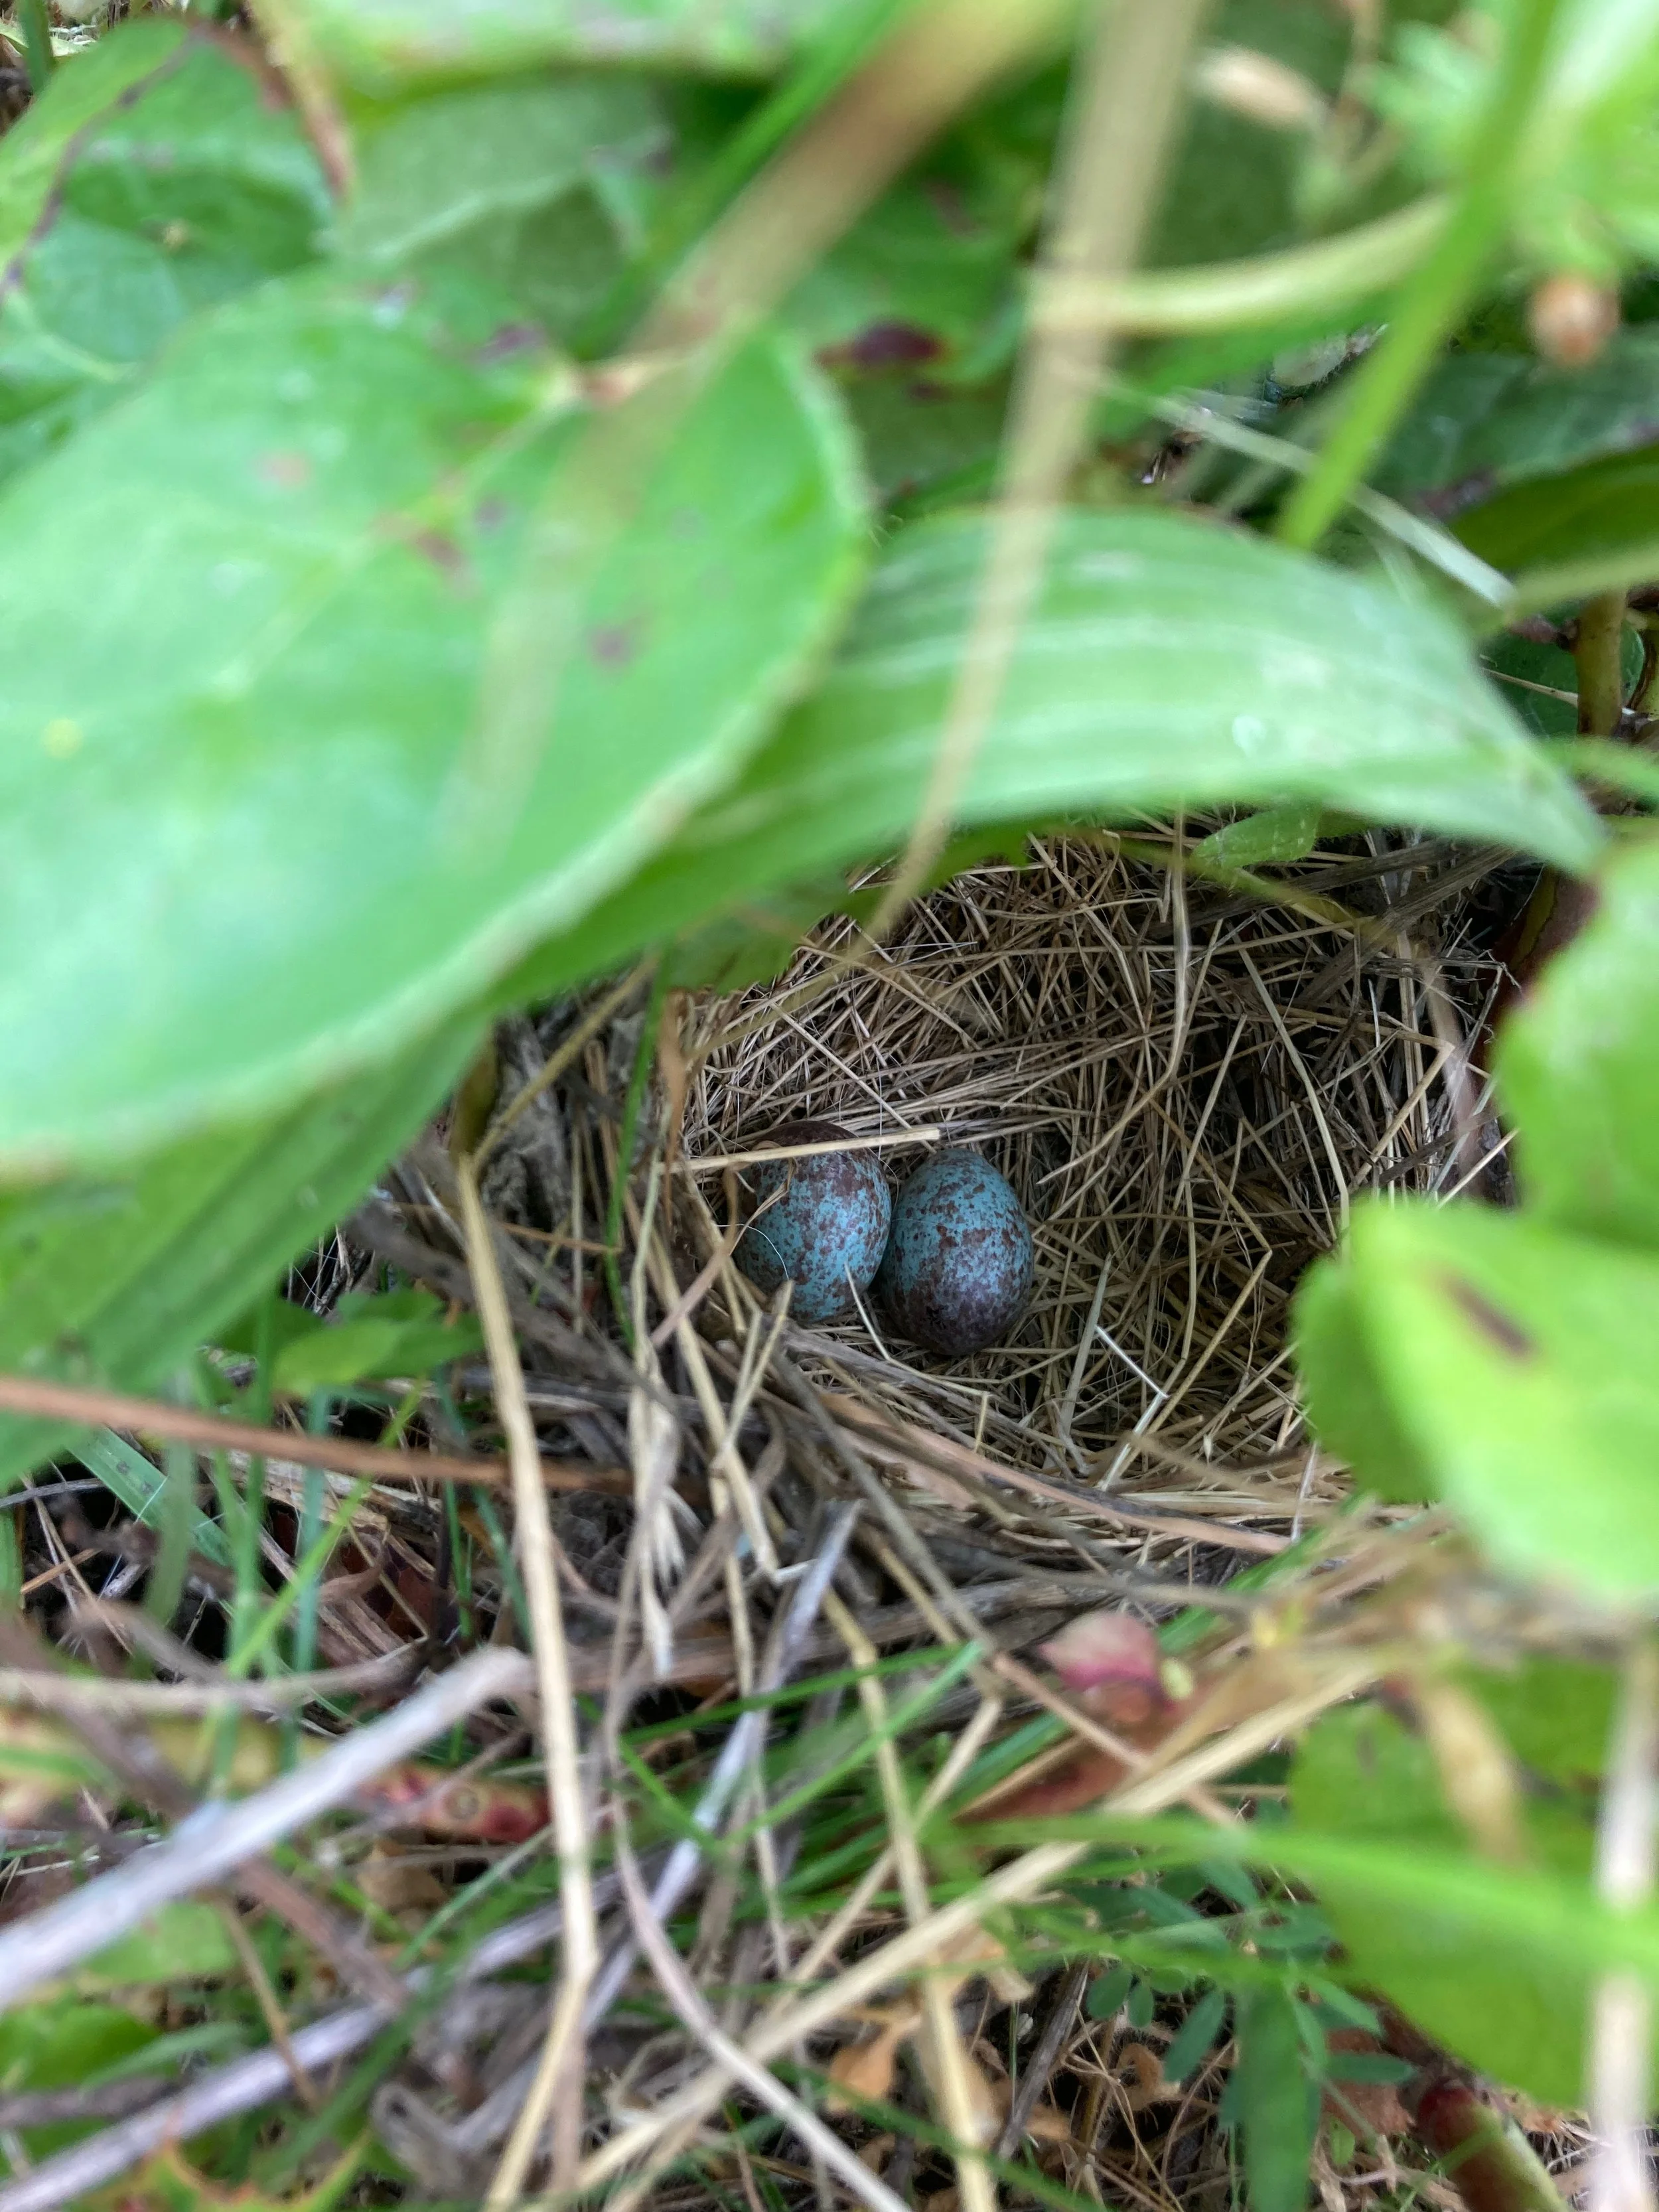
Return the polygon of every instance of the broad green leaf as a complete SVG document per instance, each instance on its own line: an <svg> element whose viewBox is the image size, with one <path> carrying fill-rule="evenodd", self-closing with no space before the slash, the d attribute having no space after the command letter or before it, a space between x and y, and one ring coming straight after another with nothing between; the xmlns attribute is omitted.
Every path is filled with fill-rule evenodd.
<svg viewBox="0 0 1659 2212"><path fill-rule="evenodd" d="M483 1346L477 1323L469 1316L450 1324L443 1320L441 1303L427 1291L406 1290L374 1296L349 1292L337 1302L335 1321L317 1325L285 1344L276 1358L272 1380L277 1390L304 1395L322 1389L343 1387L368 1379L422 1376L455 1358L477 1354Z"/></svg>
<svg viewBox="0 0 1659 2212"><path fill-rule="evenodd" d="M1452 526L1459 538L1480 557L1515 577L1517 601L1532 609L1659 575L1659 443L1631 452L1615 453L1555 475L1520 483L1457 516Z"/></svg>
<svg viewBox="0 0 1659 2212"><path fill-rule="evenodd" d="M742 77L773 75L812 40L831 20L835 0L293 0L295 11L331 65L359 84L377 90L410 77L489 73L542 64L615 64Z"/></svg>
<svg viewBox="0 0 1659 2212"><path fill-rule="evenodd" d="M1597 849L1599 830L1568 779L1535 751L1441 617L1370 582L1190 516L1078 512L1064 521L1045 588L959 807L965 823L1073 816L1123 821L1147 809L1301 801L1526 848L1581 868ZM986 545L984 523L952 516L901 533L872 582L849 638L825 679L722 797L696 814L656 861L511 980L509 992L531 997L606 969L698 917L896 845L920 805Z"/></svg>
<svg viewBox="0 0 1659 2212"><path fill-rule="evenodd" d="M1611 1667L1536 1653L1524 1656L1510 1668L1484 1668L1471 1671L1468 1680L1523 1764L1553 1784L1571 1787L1593 1780L1602 1773L1613 1723L1618 1681Z"/></svg>
<svg viewBox="0 0 1659 2212"><path fill-rule="evenodd" d="M72 1986L77 1996L178 1981L216 1978L239 1972L239 1961L221 1915L209 1904L185 1899L161 1907L137 1928L86 1960L72 1975Z"/></svg>
<svg viewBox="0 0 1659 2212"><path fill-rule="evenodd" d="M1316 803L1305 801L1268 809L1245 817L1203 838L1194 848L1194 858L1243 868L1267 865L1288 865L1308 856L1319 840L1323 811Z"/></svg>
<svg viewBox="0 0 1659 2212"><path fill-rule="evenodd" d="M674 149L663 106L652 86L632 76L568 73L441 91L364 116L359 125L357 185L337 227L337 243L343 256L374 271L422 270L450 260L508 289L526 315L556 333L574 331L617 281L629 246L662 188L657 174Z"/></svg>
<svg viewBox="0 0 1659 2212"><path fill-rule="evenodd" d="M1434 1494L1431 1468L1400 1419L1374 1359L1364 1316L1356 1297L1352 1248L1316 1261L1302 1279L1293 1306L1293 1341L1297 1368L1310 1423L1325 1447L1349 1463L1362 1487L1393 1502L1418 1502Z"/></svg>
<svg viewBox="0 0 1659 2212"><path fill-rule="evenodd" d="M1510 1942L1493 1943L1484 1929L1429 1905L1402 1912L1397 1895L1385 1896L1338 1873L1317 1885L1356 1979L1382 1990L1420 2025L1481 2069L1542 2099L1570 2104L1578 2100L1584 2039L1586 1970L1528 1946L1520 1928ZM1291 1807L1298 1826L1378 1844L1405 1861L1425 1855L1451 1858L1468 1844L1443 1802L1431 1751L1389 1712L1369 1704L1327 1715L1304 1741L1293 1768ZM1552 1803L1527 1801L1524 1808L1530 1844L1564 1889L1587 1898L1594 1834L1589 1821Z"/></svg>
<svg viewBox="0 0 1659 2212"><path fill-rule="evenodd" d="M273 1121L190 1139L106 1178L82 1177L0 1198L0 1370L145 1389L164 1381L204 1337L245 1307L284 1264L329 1228L438 1105L476 1048L480 1025L467 1019L384 1067L307 1101ZM0 1421L0 1484L15 1480L77 1433L61 1423L9 1417Z"/></svg>
<svg viewBox="0 0 1659 2212"><path fill-rule="evenodd" d="M1225 2016L1229 2000L1225 1990L1212 1988L1200 1998L1170 2041L1162 2057L1163 2081L1172 2086L1180 2086L1209 2055L1221 2030Z"/></svg>
<svg viewBox="0 0 1659 2212"><path fill-rule="evenodd" d="M649 85L632 76L562 75L447 90L401 104L359 126L356 185L337 224L339 250L384 269L459 244L477 252L489 227L526 216L617 168L641 166L665 150L665 123Z"/></svg>
<svg viewBox="0 0 1659 2212"><path fill-rule="evenodd" d="M542 356L502 346L495 296L303 279L275 285L198 323L137 393L0 496L0 649L12 670L0 714L0 1165L36 1170L131 1150L238 1112L267 1111L398 1048L475 997L544 933L613 886L737 768L837 617L859 569L860 509L842 419L811 372L764 341L737 355L682 416L586 582L550 736L510 789L471 734L483 644L501 588L514 577L530 512L556 505L574 429L569 386Z"/></svg>
<svg viewBox="0 0 1659 2212"><path fill-rule="evenodd" d="M38 457L111 403L191 313L310 259L329 205L322 174L303 131L252 64L173 22L150 18L118 26L86 55L59 68L46 92L0 142L0 477Z"/></svg>
<svg viewBox="0 0 1659 2212"><path fill-rule="evenodd" d="M71 2087L82 2084L116 2061L131 2057L155 2040L158 2031L118 2007L67 1997L14 2008L0 2019L0 2087L4 2093ZM26 2131L23 2139L32 2155L40 2156L83 2136L101 2123L84 2121L57 2124Z"/></svg>
<svg viewBox="0 0 1659 2212"><path fill-rule="evenodd" d="M1443 360L1423 386L1375 477L1379 488L1444 516L1486 500L1508 486L1571 471L1587 462L1651 444L1659 434L1659 329L1641 327L1620 332L1594 362L1585 367L1561 369L1528 354L1463 352Z"/></svg>
<svg viewBox="0 0 1659 2212"><path fill-rule="evenodd" d="M1520 1180L1530 1206L1553 1224L1621 1243L1659 1249L1659 842L1643 841L1615 854L1600 878L1600 908L1581 934L1551 962L1500 1032L1494 1060L1502 1098L1516 1129Z"/></svg>
<svg viewBox="0 0 1659 2212"><path fill-rule="evenodd" d="M1271 1986L1241 1992L1236 2002L1236 2092L1243 2137L1244 2165L1252 2212L1300 2212L1309 2195L1310 2162L1318 2106L1317 2093L1308 2079L1296 2014L1289 1995Z"/></svg>
<svg viewBox="0 0 1659 2212"><path fill-rule="evenodd" d="M1650 1348L1659 1337L1659 1258L1558 1232L1531 1218L1478 1206L1364 1202L1353 1211L1345 1263L1347 1324L1393 1429L1406 1439L1433 1490L1459 1513L1503 1569L1616 1601L1647 1597L1659 1588L1659 1517L1653 1513L1653 1468L1659 1449L1659 1400ZM1343 1437L1360 1481L1370 1482L1368 1444L1358 1430ZM1316 1425L1320 1420L1321 1388L1310 1393Z"/></svg>

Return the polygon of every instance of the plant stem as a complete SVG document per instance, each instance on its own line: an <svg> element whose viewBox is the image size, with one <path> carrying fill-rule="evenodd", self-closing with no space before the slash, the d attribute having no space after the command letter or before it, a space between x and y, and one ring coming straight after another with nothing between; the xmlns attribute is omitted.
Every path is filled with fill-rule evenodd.
<svg viewBox="0 0 1659 2212"><path fill-rule="evenodd" d="M1622 653L1627 596L1621 590L1601 594L1586 601L1579 611L1573 649L1578 678L1578 730L1583 734L1612 738L1618 731L1624 708Z"/></svg>
<svg viewBox="0 0 1659 2212"><path fill-rule="evenodd" d="M24 37L26 70L32 94L37 95L44 91L52 75L54 62L45 0L19 0L17 13Z"/></svg>
<svg viewBox="0 0 1659 2212"><path fill-rule="evenodd" d="M1291 494L1277 532L1286 544L1310 550L1322 538L1402 414L1438 349L1462 312L1509 220L1512 189L1530 114L1543 81L1559 0L1517 0L1481 126L1469 153L1466 180L1444 230L1413 282L1382 338L1356 378L1348 408L1322 452L1316 469Z"/></svg>

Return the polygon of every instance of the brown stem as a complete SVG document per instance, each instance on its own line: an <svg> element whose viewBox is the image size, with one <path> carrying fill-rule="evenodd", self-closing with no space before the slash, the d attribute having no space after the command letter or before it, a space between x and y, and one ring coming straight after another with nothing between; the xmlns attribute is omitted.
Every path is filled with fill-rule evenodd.
<svg viewBox="0 0 1659 2212"><path fill-rule="evenodd" d="M1443 2079L1424 2091L1418 2103L1415 2129L1427 2148L1443 2162L1447 2178L1471 2212L1564 2212L1562 2195L1514 2121L1482 2102L1472 2087L1457 2079Z"/></svg>

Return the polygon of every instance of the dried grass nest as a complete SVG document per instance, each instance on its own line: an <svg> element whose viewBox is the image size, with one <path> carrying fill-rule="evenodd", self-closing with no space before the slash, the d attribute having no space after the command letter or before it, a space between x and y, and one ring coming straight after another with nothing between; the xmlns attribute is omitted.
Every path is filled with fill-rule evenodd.
<svg viewBox="0 0 1659 2212"><path fill-rule="evenodd" d="M1290 1299L1307 1263L1334 1243L1349 1197L1364 1187L1447 1188L1468 1156L1454 1114L1447 1019L1475 1036L1500 980L1482 898L1468 896L1502 856L1374 836L1316 855L1295 872L1295 896L1344 898L1366 921L1361 934L1121 856L1111 837L1034 838L1025 862L978 866L921 902L878 950L846 919L823 924L773 985L694 1001L682 1026L689 1076L681 1139L688 1163L709 1162L775 1141L779 1126L809 1116L893 1142L883 1156L897 1181L924 1156L905 1132L936 1128L939 1142L977 1146L1011 1181L1029 1212L1037 1248L1035 1294L1009 1340L971 1358L949 1361L885 1338L878 1311L793 1335L795 1351L822 1380L1010 1462L1138 1492L1194 1513L1295 1520L1336 1498L1341 1484L1305 1441L1287 1356ZM1379 924L1397 931L1398 957L1378 955Z"/></svg>

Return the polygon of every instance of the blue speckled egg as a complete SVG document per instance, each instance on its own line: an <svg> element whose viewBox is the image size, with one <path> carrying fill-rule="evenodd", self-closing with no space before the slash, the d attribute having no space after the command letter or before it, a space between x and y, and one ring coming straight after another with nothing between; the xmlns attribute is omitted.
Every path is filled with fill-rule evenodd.
<svg viewBox="0 0 1659 2212"><path fill-rule="evenodd" d="M781 1188L784 1194L748 1227L737 1249L738 1262L754 1285L769 1294L788 1278L795 1284L789 1310L793 1318L808 1324L830 1318L853 1304L848 1276L862 1293L876 1275L887 1240L892 1206L889 1188L875 1153L867 1151L824 1153L786 1160L755 1170L752 1183L756 1212ZM780 1146L845 1139L848 1133L831 1123L805 1121L780 1129L769 1140Z"/></svg>
<svg viewBox="0 0 1659 2212"><path fill-rule="evenodd" d="M975 1152L956 1149L933 1156L911 1176L894 1201L887 1250L876 1282L877 1294L898 1330L914 1341L952 1356L970 1352L998 1340L1017 1320L1030 1291L1034 1268L1033 1240L1020 1202L1007 1181Z"/></svg>

